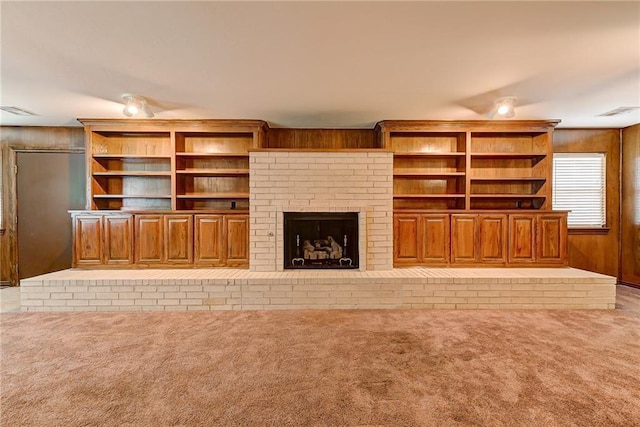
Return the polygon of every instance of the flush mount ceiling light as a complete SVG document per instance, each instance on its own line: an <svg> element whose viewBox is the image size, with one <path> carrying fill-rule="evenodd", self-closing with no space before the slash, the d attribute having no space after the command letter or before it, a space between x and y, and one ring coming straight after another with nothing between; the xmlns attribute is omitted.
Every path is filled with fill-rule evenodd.
<svg viewBox="0 0 640 427"><path fill-rule="evenodd" d="M135 95L125 94L122 98L125 104L125 106L123 110L123 114L128 117L143 116L149 118L155 117L149 108L146 99L140 96Z"/></svg>
<svg viewBox="0 0 640 427"><path fill-rule="evenodd" d="M515 116L515 106L518 98L512 96L508 96L499 98L494 101L494 106L489 114L489 118L493 119L497 116L499 118L511 118Z"/></svg>

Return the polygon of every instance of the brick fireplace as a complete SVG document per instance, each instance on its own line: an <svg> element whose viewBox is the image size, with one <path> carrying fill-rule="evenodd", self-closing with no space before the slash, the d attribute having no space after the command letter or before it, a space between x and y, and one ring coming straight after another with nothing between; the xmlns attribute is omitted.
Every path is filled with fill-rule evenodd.
<svg viewBox="0 0 640 427"><path fill-rule="evenodd" d="M284 213L356 213L358 217L358 247L359 271L393 269L393 184L392 180L393 156L391 152L376 150L351 150L336 152L305 150L258 150L250 153L250 270L257 272L284 271Z"/></svg>

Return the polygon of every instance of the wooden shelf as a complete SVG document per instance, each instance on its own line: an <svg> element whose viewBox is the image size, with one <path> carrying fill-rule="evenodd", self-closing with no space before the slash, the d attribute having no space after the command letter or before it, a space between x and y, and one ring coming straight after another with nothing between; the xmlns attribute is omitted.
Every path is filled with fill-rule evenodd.
<svg viewBox="0 0 640 427"><path fill-rule="evenodd" d="M222 193L198 193L178 194L177 197L179 199L249 199L249 193L233 192L224 192Z"/></svg>
<svg viewBox="0 0 640 427"><path fill-rule="evenodd" d="M510 181L515 182L522 181L526 182L539 181L544 181L547 179L543 177L472 177L470 181L484 181L491 182Z"/></svg>
<svg viewBox="0 0 640 427"><path fill-rule="evenodd" d="M109 171L107 172L93 172L92 175L102 177L117 177L132 176L151 177L155 176L162 177L171 177L171 171Z"/></svg>
<svg viewBox="0 0 640 427"><path fill-rule="evenodd" d="M215 176L228 176L249 175L249 169L186 169L184 170L177 170L176 172L177 174L186 175Z"/></svg>
<svg viewBox="0 0 640 427"><path fill-rule="evenodd" d="M425 157L440 158L463 157L467 154L463 152L395 152L393 157Z"/></svg>
<svg viewBox="0 0 640 427"><path fill-rule="evenodd" d="M394 169L393 176L401 178L406 177L420 177L431 178L444 177L455 178L462 177L466 175L464 172L434 172L429 169L416 169L406 168L404 169Z"/></svg>
<svg viewBox="0 0 640 427"><path fill-rule="evenodd" d="M463 198L466 196L463 194L436 194L430 193L432 194L394 194L393 199L419 199L438 198L442 199L443 198Z"/></svg>
<svg viewBox="0 0 640 427"><path fill-rule="evenodd" d="M135 154L104 154L99 153L95 154L92 154L92 157L98 159L157 159L171 159L171 155L157 155Z"/></svg>
<svg viewBox="0 0 640 427"><path fill-rule="evenodd" d="M142 194L134 195L126 194L128 195L120 194L94 194L92 198L99 199L125 199L130 198L153 199L170 199L172 195L156 195Z"/></svg>
<svg viewBox="0 0 640 427"><path fill-rule="evenodd" d="M506 194L471 194L470 197L473 198L494 198L498 199L500 198L505 199L503 198L516 199L546 199L546 195L519 194Z"/></svg>
<svg viewBox="0 0 640 427"><path fill-rule="evenodd" d="M247 157L250 155L247 153L222 153L218 152L214 153L198 152L176 152L176 157Z"/></svg>
<svg viewBox="0 0 640 427"><path fill-rule="evenodd" d="M470 154L472 158L503 159L524 159L531 158L546 157L548 153L538 153L516 152L474 152Z"/></svg>

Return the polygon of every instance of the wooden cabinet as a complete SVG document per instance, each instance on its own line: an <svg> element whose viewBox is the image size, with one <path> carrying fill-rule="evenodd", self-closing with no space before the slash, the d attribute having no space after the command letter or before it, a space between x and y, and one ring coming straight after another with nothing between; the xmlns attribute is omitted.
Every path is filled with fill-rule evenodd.
<svg viewBox="0 0 640 427"><path fill-rule="evenodd" d="M248 265L249 259L249 215L235 215L233 216L225 216L224 221L226 241L225 242L225 258L224 263L228 266L240 266Z"/></svg>
<svg viewBox="0 0 640 427"><path fill-rule="evenodd" d="M422 263L422 249L424 242L422 234L422 216L419 214L399 214L394 216L394 265L417 265Z"/></svg>
<svg viewBox="0 0 640 427"><path fill-rule="evenodd" d="M108 265L129 265L133 263L133 221L131 215L123 214L112 214L103 217L104 239L104 263Z"/></svg>
<svg viewBox="0 0 640 427"><path fill-rule="evenodd" d="M193 260L193 215L170 214L172 215L164 215L163 231L164 233L164 262L171 264L192 264Z"/></svg>
<svg viewBox="0 0 640 427"><path fill-rule="evenodd" d="M102 216L90 215L78 215L73 218L73 266L94 265L102 263L102 252L103 246L102 237L103 233L102 220Z"/></svg>
<svg viewBox="0 0 640 427"><path fill-rule="evenodd" d="M445 214L426 214L422 216L422 221L424 244L422 248L423 252L423 256L422 261L426 264L446 264L449 262L451 249L450 248L450 216Z"/></svg>
<svg viewBox="0 0 640 427"><path fill-rule="evenodd" d="M453 214L451 217L451 263L476 263L479 257L478 242L478 215L468 214Z"/></svg>
<svg viewBox="0 0 640 427"><path fill-rule="evenodd" d="M536 216L524 214L513 214L509 216L508 224L509 243L508 247L509 252L508 259L509 263L518 264L528 264L536 262L536 248L537 244L536 233Z"/></svg>
<svg viewBox="0 0 640 427"><path fill-rule="evenodd" d="M163 250L163 215L159 214L144 214L135 216L135 260L136 264L162 264L164 261Z"/></svg>
<svg viewBox="0 0 640 427"><path fill-rule="evenodd" d="M551 264L561 264L566 265L567 261L567 228L566 215L550 214L541 214L537 216L537 244L536 261L540 263Z"/></svg>
<svg viewBox="0 0 640 427"><path fill-rule="evenodd" d="M478 242L479 258L479 262L484 263L492 263L503 264L507 262L508 255L508 251L507 247L508 243L508 232L507 215L503 214L485 214L478 217L479 225L479 238Z"/></svg>
<svg viewBox="0 0 640 427"><path fill-rule="evenodd" d="M87 214L73 214L73 267L108 265L131 265L133 261L133 249L132 245L133 225L132 216L127 214L114 214L106 215L87 213Z"/></svg>
<svg viewBox="0 0 640 427"><path fill-rule="evenodd" d="M398 120L380 122L375 126L383 147L394 151L394 209L471 210L534 209L549 210L551 203L552 145L552 131L559 121L414 121Z"/></svg>
<svg viewBox="0 0 640 427"><path fill-rule="evenodd" d="M195 264L201 266L214 266L247 267L249 262L249 216L242 214L237 215L195 215Z"/></svg>
<svg viewBox="0 0 640 427"><path fill-rule="evenodd" d="M442 266L497 266L514 267L537 266L567 266L567 247L566 212L554 212L544 213L536 211L506 213L481 211L465 213L435 213L426 210L409 213L404 211L394 214L394 267L423 265Z"/></svg>
<svg viewBox="0 0 640 427"><path fill-rule="evenodd" d="M224 266L246 268L249 262L249 216L241 211L236 213L176 213L135 212L128 214L104 211L73 211L72 215L74 227L73 267L152 267L220 267Z"/></svg>
<svg viewBox="0 0 640 427"><path fill-rule="evenodd" d="M446 265L450 258L450 216L445 214L399 214L394 216L394 265Z"/></svg>
<svg viewBox="0 0 640 427"><path fill-rule="evenodd" d="M194 263L199 266L212 266L223 265L224 261L222 254L223 215L208 215L200 214L194 216Z"/></svg>

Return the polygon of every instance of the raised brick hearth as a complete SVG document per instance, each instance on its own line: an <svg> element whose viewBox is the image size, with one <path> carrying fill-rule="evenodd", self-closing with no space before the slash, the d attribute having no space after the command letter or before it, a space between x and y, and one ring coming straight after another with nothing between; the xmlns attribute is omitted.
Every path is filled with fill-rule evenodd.
<svg viewBox="0 0 640 427"><path fill-rule="evenodd" d="M250 152L250 270L225 269L161 270L68 270L22 280L21 296L23 311L136 311L363 308L420 308L469 309L519 308L610 309L615 307L616 278L569 268L409 268L393 269L393 153L380 150L302 151L263 150ZM285 212L352 212L358 214L359 266L357 270L284 270L283 218Z"/></svg>

